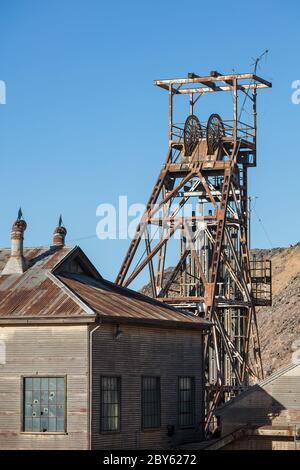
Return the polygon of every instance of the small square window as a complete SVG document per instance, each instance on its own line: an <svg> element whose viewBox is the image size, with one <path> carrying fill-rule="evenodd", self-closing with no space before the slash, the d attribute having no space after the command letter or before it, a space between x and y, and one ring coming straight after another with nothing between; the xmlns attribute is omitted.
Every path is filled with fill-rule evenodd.
<svg viewBox="0 0 300 470"><path fill-rule="evenodd" d="M66 407L65 384L65 377L25 377L23 381L24 398L23 405L23 430L26 432L64 432L66 429L66 420L65 411Z"/></svg>

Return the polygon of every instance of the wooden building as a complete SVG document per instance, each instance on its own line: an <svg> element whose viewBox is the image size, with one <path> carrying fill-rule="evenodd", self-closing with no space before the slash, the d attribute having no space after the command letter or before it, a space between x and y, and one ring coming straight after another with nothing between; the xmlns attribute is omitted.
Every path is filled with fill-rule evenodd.
<svg viewBox="0 0 300 470"><path fill-rule="evenodd" d="M216 412L220 423L221 439L206 444L205 448L211 450L300 450L300 361L276 372L264 380L253 386L232 400L221 406Z"/></svg>
<svg viewBox="0 0 300 470"><path fill-rule="evenodd" d="M0 449L65 449L168 448L202 438L203 420L203 337L210 324L202 319L175 309L131 290L117 286L103 278L78 246L68 247L64 245L66 230L61 224L55 229L52 247L23 248L23 237L27 225L20 214L12 229L12 248L0 250Z"/></svg>

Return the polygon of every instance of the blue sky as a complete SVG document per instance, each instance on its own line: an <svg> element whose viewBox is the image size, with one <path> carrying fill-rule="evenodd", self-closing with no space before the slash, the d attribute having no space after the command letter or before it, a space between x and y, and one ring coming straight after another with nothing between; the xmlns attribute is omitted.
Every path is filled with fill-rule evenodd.
<svg viewBox="0 0 300 470"><path fill-rule="evenodd" d="M68 243L80 244L105 277L114 278L128 246L128 241L111 240L101 241L95 237L97 205L104 202L116 204L119 195L128 195L129 203L146 201L167 153L167 97L164 91L153 86L152 79L186 76L189 71L204 75L216 69L226 73L251 71L252 57L258 56L266 47L270 50L267 60L262 62L259 74L273 82L273 89L261 91L258 102L259 126L258 168L250 170L250 194L258 197L252 225L253 245L259 247L282 246L299 241L299 176L300 172L299 139L300 105L291 104L292 82L300 78L299 47L300 2L291 0L283 4L279 1L223 2L144 1L46 0L0 0L0 79L5 81L7 89L7 104L0 106L0 147L1 169L0 204L0 246L9 246L10 228L21 204L28 225L25 242L28 246L49 244L60 212L68 230ZM205 108L197 112L204 121L208 117ZM257 218L262 220L265 232Z"/></svg>

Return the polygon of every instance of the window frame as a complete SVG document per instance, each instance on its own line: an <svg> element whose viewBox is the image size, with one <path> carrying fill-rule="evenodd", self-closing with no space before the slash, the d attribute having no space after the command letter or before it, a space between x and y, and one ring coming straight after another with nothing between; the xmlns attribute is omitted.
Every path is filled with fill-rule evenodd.
<svg viewBox="0 0 300 470"><path fill-rule="evenodd" d="M68 433L67 428L68 430L67 424L68 426L67 420L68 412L67 405L68 407L67 392L67 375L65 374L53 375L55 374L49 374L37 375L30 374L26 375L21 375L21 392L20 396L21 400L21 409L20 418L21 434L50 435L54 434L55 435L67 435ZM31 379L38 378L38 379L51 378L56 378L54 379L63 378L64 380L64 430L62 431L25 431L25 390L26 392L25 383L25 379Z"/></svg>
<svg viewBox="0 0 300 470"><path fill-rule="evenodd" d="M108 374L104 374L100 375L100 398L99 423L99 428L100 434L117 434L121 432L122 425L121 421L122 411L122 376L120 375ZM103 404L102 399L103 393L102 384L102 380L105 378L113 378L117 379L117 390L119 402L119 408L118 425L118 429L114 430L105 430L103 429L102 420L102 408Z"/></svg>
<svg viewBox="0 0 300 470"><path fill-rule="evenodd" d="M142 375L141 378L141 430L146 432L148 431L157 430L161 428L161 377L157 375ZM158 415L158 425L156 426L145 426L144 419L144 413L145 407L144 409L143 390L143 380L148 378L155 379L157 384L158 384Z"/></svg>
<svg viewBox="0 0 300 470"><path fill-rule="evenodd" d="M195 376L178 376L177 386L178 392L178 427L181 429L185 429L194 428L196 423L196 383ZM186 424L181 424L181 416L183 416L187 415L187 413L183 413L181 410L181 402L182 404L181 396L181 392L185 390L180 388L180 379L191 379L191 397L192 411L193 412L189 413L191 415L192 423Z"/></svg>

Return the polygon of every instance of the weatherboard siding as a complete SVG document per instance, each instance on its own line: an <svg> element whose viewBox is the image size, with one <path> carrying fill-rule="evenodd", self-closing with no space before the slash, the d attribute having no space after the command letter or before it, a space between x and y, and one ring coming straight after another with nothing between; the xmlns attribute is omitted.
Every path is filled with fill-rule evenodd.
<svg viewBox="0 0 300 470"><path fill-rule="evenodd" d="M233 400L231 404L217 411L221 421L221 427L222 437L239 428L252 426L256 427L266 425L271 426L287 426L300 425L300 364L289 371L275 377L265 384L254 386L242 395L237 400Z"/></svg>
<svg viewBox="0 0 300 470"><path fill-rule="evenodd" d="M0 361L0 449L88 449L88 329L86 325L72 325L60 326L0 326L0 343L5 345L6 353L5 361ZM22 432L22 394L23 376L66 376L67 384L67 434L52 434L48 433L32 434Z"/></svg>
<svg viewBox="0 0 300 470"><path fill-rule="evenodd" d="M202 401L203 385L202 352L202 332L193 330L165 329L152 327L127 325L123 324L119 326L123 334L118 340L114 339L116 325L103 324L93 335L93 408L92 431L92 448L96 449L137 448L169 448L179 443L189 442L201 438L201 426L203 422L203 405ZM121 376L121 432L102 434L100 430L100 375L107 375ZM144 375L160 376L161 384L161 425L159 429L145 431L141 431L141 378ZM177 398L178 376L194 376L196 393L196 425L188 429L178 429L178 405ZM167 425L174 425L176 434L171 438L167 436Z"/></svg>

